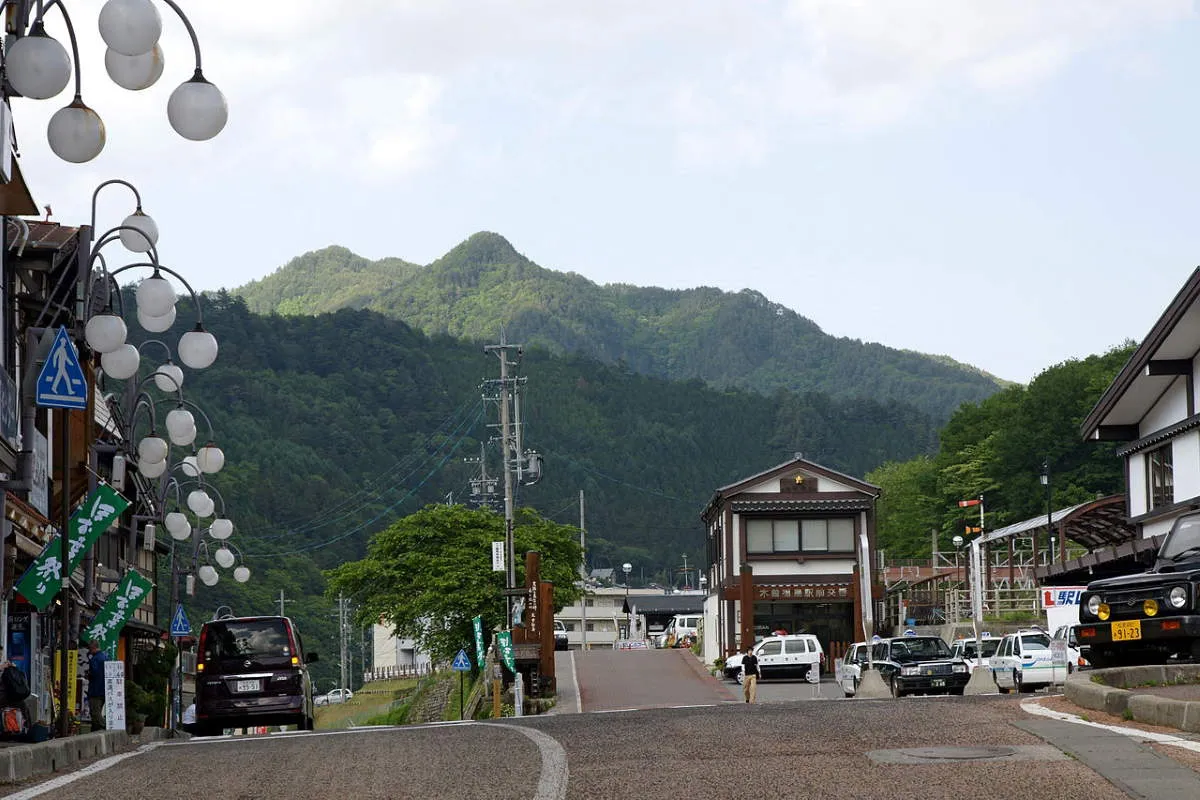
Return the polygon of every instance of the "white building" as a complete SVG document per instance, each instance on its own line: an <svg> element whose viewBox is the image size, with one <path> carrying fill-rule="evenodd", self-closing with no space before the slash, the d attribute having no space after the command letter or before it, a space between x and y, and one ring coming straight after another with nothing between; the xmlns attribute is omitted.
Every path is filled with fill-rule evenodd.
<svg viewBox="0 0 1200 800"><path fill-rule="evenodd" d="M430 668L430 657L419 650L415 641L410 638L397 638L390 627L376 624L372 626L372 641L373 667L375 671L399 668L413 668L422 673Z"/></svg>
<svg viewBox="0 0 1200 800"><path fill-rule="evenodd" d="M702 516L707 531L710 593L705 603L704 660L709 663L738 651L747 643L775 630L816 634L831 657L847 645L875 633L864 629L863 603L874 610L883 591L869 568L875 545L875 507L880 488L797 456L792 460L715 491Z"/></svg>
<svg viewBox="0 0 1200 800"><path fill-rule="evenodd" d="M1081 432L1086 439L1121 442L1116 453L1125 460L1127 519L1137 529L1142 540L1166 533L1177 516L1200 507L1200 415L1197 411L1195 374L1200 364L1200 268L1193 273L1085 419Z"/></svg>
<svg viewBox="0 0 1200 800"><path fill-rule="evenodd" d="M638 599L652 596L661 597L664 591L658 589L628 589L628 602L631 610L630 614L624 613L627 591L625 587L591 587L586 589L586 595L578 601L555 614L555 619L564 623L567 630L569 646L573 648L583 646L609 648L624 634L632 619L635 638L645 638L646 630L645 615L637 611Z"/></svg>

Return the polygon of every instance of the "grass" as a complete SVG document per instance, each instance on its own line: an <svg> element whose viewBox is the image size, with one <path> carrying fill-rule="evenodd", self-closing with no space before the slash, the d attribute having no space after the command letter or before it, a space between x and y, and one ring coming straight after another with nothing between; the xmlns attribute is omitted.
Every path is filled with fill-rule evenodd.
<svg viewBox="0 0 1200 800"><path fill-rule="evenodd" d="M417 679L401 679L374 681L366 684L354 694L353 698L345 703L316 707L316 729L341 729L373 723L373 719L387 716L398 704L413 693L417 685Z"/></svg>

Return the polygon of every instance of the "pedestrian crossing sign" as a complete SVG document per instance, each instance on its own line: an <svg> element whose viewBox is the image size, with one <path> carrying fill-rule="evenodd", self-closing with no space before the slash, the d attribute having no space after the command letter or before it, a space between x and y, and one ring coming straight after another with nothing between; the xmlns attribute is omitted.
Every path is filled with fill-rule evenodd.
<svg viewBox="0 0 1200 800"><path fill-rule="evenodd" d="M88 386L74 346L67 333L65 326L60 326L37 379L35 401L37 406L83 410L87 408L88 396Z"/></svg>
<svg viewBox="0 0 1200 800"><path fill-rule="evenodd" d="M453 661L452 666L452 670L461 672L470 671L472 667L471 663L464 649L460 649Z"/></svg>
<svg viewBox="0 0 1200 800"><path fill-rule="evenodd" d="M187 636L191 634L191 627L182 604L178 604L176 611L171 623L170 630L170 635L178 637Z"/></svg>

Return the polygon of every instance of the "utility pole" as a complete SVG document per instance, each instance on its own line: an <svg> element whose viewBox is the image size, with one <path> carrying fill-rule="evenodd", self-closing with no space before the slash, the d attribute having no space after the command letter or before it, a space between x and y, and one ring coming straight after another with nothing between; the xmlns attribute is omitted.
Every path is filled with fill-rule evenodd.
<svg viewBox="0 0 1200 800"><path fill-rule="evenodd" d="M581 650L588 650L587 637L587 578L586 539L584 493L581 489L579 495L580 519L580 535L581 563L580 570L583 581L583 592L580 599L581 607Z"/></svg>
<svg viewBox="0 0 1200 800"><path fill-rule="evenodd" d="M523 351L520 346L507 344L502 331L500 345L486 345L484 350L495 354L499 358L500 364L499 397L501 436L501 451L504 488L504 497L506 589L511 591L515 586L515 559L513 537L514 508L513 487L513 465L509 458L512 445L510 425L510 404L511 390L508 374L509 361L507 352L511 349L517 349L518 355ZM514 623L511 602L511 595L505 594L506 627L511 629ZM514 455L519 459L519 452Z"/></svg>
<svg viewBox="0 0 1200 800"><path fill-rule="evenodd" d="M343 595L339 594L338 600L339 612L339 636L340 658L340 688L347 689L347 649L346 626L346 601Z"/></svg>
<svg viewBox="0 0 1200 800"><path fill-rule="evenodd" d="M281 589L279 595L278 604L279 602L279 616L283 617L286 616L285 611L285 604L288 603L295 602L292 600L286 600L284 595L284 591L285 590Z"/></svg>

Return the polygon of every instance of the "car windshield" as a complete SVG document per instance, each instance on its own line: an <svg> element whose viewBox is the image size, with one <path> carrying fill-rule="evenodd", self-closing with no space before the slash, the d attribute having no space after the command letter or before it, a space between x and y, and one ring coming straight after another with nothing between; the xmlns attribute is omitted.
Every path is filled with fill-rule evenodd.
<svg viewBox="0 0 1200 800"><path fill-rule="evenodd" d="M205 650L207 659L270 657L291 656L289 639L282 619L269 619L211 621L206 625Z"/></svg>
<svg viewBox="0 0 1200 800"><path fill-rule="evenodd" d="M913 637L893 642L892 647L892 656L895 661L902 662L924 660L946 657L950 655L950 649L942 639L935 637L926 638Z"/></svg>
<svg viewBox="0 0 1200 800"><path fill-rule="evenodd" d="M1159 551L1159 558L1166 560L1175 560L1187 553L1200 554L1200 513L1181 517L1177 519Z"/></svg>

